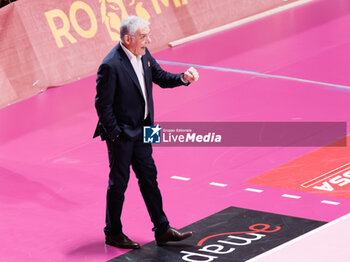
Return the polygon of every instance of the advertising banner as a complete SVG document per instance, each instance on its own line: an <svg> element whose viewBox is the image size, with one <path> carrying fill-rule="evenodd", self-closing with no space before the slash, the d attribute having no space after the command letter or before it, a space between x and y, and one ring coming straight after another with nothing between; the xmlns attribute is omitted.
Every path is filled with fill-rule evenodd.
<svg viewBox="0 0 350 262"><path fill-rule="evenodd" d="M143 261L166 261L189 262L239 262L246 261L278 246L302 235L325 224L325 222L258 211L240 208L231 206L217 213L213 214L182 229L181 231L192 231L196 233L193 236L181 242L181 244L171 243L163 248L155 248L155 241L143 245L141 249L130 251L109 261L112 262Z"/></svg>
<svg viewBox="0 0 350 262"><path fill-rule="evenodd" d="M274 187L322 195L341 198L350 199L350 165L349 158L350 150L348 146L336 147L326 146L328 147L323 147L266 172L246 181L246 182L254 184ZM349 144L350 136L348 136L337 142Z"/></svg>

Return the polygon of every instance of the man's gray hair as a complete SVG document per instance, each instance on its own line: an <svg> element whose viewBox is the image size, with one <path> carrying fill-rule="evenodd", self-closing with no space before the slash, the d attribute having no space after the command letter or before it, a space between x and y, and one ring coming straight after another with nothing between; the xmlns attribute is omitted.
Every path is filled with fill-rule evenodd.
<svg viewBox="0 0 350 262"><path fill-rule="evenodd" d="M121 23L120 30L120 38L123 43L124 37L126 35L134 35L136 31L140 28L150 25L150 22L147 21L137 16L128 16L128 17L123 19Z"/></svg>

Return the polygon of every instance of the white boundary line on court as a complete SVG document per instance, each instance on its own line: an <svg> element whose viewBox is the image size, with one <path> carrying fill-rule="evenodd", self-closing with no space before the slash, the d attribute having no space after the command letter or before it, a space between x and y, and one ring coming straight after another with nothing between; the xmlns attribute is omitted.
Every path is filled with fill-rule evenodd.
<svg viewBox="0 0 350 262"><path fill-rule="evenodd" d="M342 204L339 202L331 201L327 200L323 200L319 202L323 204L333 205L336 206ZM288 194L284 194L280 196L282 197L294 199L301 199L302 197L300 196ZM172 179L186 181L190 181L191 179L191 178L176 176L171 176L170 178ZM260 193L264 192L264 190L252 188L246 188L243 190L256 193ZM212 182L208 184L210 185L220 187L222 187L223 188L228 186L228 184L213 182Z"/></svg>
<svg viewBox="0 0 350 262"><path fill-rule="evenodd" d="M210 185L215 186L221 187L225 187L228 185L226 184L218 183L214 182L211 182Z"/></svg>
<svg viewBox="0 0 350 262"><path fill-rule="evenodd" d="M247 191L259 193L261 193L265 190L250 188L246 188L245 190Z"/></svg>
<svg viewBox="0 0 350 262"><path fill-rule="evenodd" d="M300 196L293 195L287 194L283 194L282 197L295 199L299 199L302 197Z"/></svg>
<svg viewBox="0 0 350 262"><path fill-rule="evenodd" d="M347 213L349 214L343 216L324 225L319 227L300 236L270 250L249 260L247 260L247 262L251 262L258 261L259 259L264 257L272 253L274 253L288 246L292 245L300 240L308 237L311 235L316 234L316 233L334 225L335 224L336 224L343 220L348 219L350 218L350 213Z"/></svg>
<svg viewBox="0 0 350 262"><path fill-rule="evenodd" d="M332 201L324 200L322 201L321 202L321 203L326 204L334 205L338 205L341 203Z"/></svg>
<svg viewBox="0 0 350 262"><path fill-rule="evenodd" d="M173 176L170 178L184 181L188 181L191 179L189 178L177 176Z"/></svg>
<svg viewBox="0 0 350 262"><path fill-rule="evenodd" d="M229 29L254 21L283 11L311 2L316 0L298 0L300 1L293 2L267 11L250 16L231 23L221 26L193 35L177 40L173 41L168 44L170 47L174 47L178 45L198 39L207 36L223 31Z"/></svg>
<svg viewBox="0 0 350 262"><path fill-rule="evenodd" d="M194 64L190 63L186 63L170 61L162 60L156 60L161 64L173 65L189 67L193 67L212 70L227 72L231 72L243 74L253 75L258 77L267 78L271 78L287 80L300 82L331 87L350 90L350 86L343 85L324 82L310 80L298 78L279 75L268 74L262 73L255 71L246 70L238 69L223 67L211 66Z"/></svg>

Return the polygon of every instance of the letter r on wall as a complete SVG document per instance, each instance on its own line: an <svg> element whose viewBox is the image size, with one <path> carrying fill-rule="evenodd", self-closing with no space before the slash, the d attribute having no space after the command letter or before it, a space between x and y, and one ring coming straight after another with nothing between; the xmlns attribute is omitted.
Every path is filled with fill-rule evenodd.
<svg viewBox="0 0 350 262"><path fill-rule="evenodd" d="M70 27L70 23L68 18L64 12L62 10L58 9L54 9L44 13L48 22L49 26L56 41L57 47L61 48L64 46L61 38L64 36L72 43L76 43L78 41L69 33ZM57 28L55 23L53 19L58 18L62 21L63 25L61 28Z"/></svg>

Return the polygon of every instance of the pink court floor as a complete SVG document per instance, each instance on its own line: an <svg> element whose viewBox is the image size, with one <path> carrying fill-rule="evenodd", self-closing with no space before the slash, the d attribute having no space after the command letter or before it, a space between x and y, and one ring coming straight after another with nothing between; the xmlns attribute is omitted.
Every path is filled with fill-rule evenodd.
<svg viewBox="0 0 350 262"><path fill-rule="evenodd" d="M350 26L350 2L346 0L325 0L313 2L198 40L153 54L165 70L182 73L190 64L196 67L200 75L199 81L188 86L165 90L155 87L154 92L156 121L209 122L243 122L256 121L273 122L322 121L350 122L350 58L350 34L346 31ZM92 139L97 117L94 106L96 75L61 87L50 89L40 95L0 110L0 261L107 261L128 252L104 244L105 197L108 178L107 146L98 139ZM311 162L301 160L312 157L312 170L318 170L320 175L350 162L347 148L332 148L328 151L317 147L160 147L154 146L154 156L158 171L158 179L167 215L173 227L181 228L231 206L308 219L330 222L317 229L252 259L256 261L327 261L349 261L346 252L349 236L343 231L350 226L349 183L344 172L343 184L333 183L332 191L341 192L333 196L330 191L291 186L294 180L310 181L310 177L303 173L303 167ZM134 175L132 172L123 212L124 232L131 238L143 245L154 240L151 223ZM300 165L276 185L269 174L280 167L291 166L292 161L299 161ZM175 177L187 178L182 181Z"/></svg>

